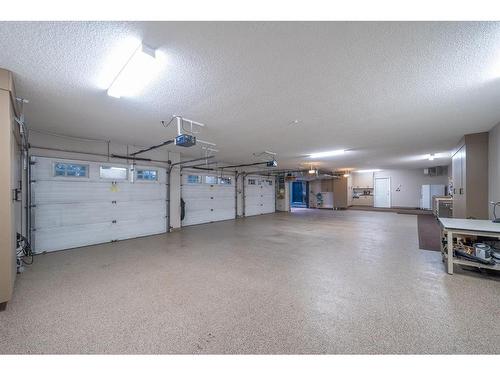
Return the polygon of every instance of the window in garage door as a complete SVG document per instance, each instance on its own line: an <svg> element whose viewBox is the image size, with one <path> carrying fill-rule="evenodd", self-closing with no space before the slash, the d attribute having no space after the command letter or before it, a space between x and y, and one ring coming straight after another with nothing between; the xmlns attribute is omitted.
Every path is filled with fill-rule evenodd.
<svg viewBox="0 0 500 375"><path fill-rule="evenodd" d="M137 180L144 181L157 181L158 179L158 171L156 170L148 169L150 170L142 169L137 169L136 176Z"/></svg>
<svg viewBox="0 0 500 375"><path fill-rule="evenodd" d="M125 180L127 179L127 175L128 169L125 167L107 166L101 165L100 168L100 178L104 179L117 180Z"/></svg>
<svg viewBox="0 0 500 375"><path fill-rule="evenodd" d="M59 177L88 177L88 165L58 162L53 164L54 166L54 176Z"/></svg>
<svg viewBox="0 0 500 375"><path fill-rule="evenodd" d="M200 184L204 181L203 180L202 176L198 175L188 175L187 178L186 182L189 184Z"/></svg>
<svg viewBox="0 0 500 375"><path fill-rule="evenodd" d="M235 191L232 182L232 176L212 174L196 175L186 171L182 176L181 196L185 203L185 215L182 221L182 226L186 226L217 221L226 220L235 218Z"/></svg>
<svg viewBox="0 0 500 375"><path fill-rule="evenodd" d="M88 162L38 157L33 157L34 164L32 170L33 179L32 190L33 245L36 252L53 251L166 232L166 172L164 168L154 168L157 172L157 180L138 183L132 183L127 179L128 165ZM59 164L86 166L81 170L87 177L65 174L56 175L55 171L64 169ZM146 170L151 170L146 168L136 168Z"/></svg>

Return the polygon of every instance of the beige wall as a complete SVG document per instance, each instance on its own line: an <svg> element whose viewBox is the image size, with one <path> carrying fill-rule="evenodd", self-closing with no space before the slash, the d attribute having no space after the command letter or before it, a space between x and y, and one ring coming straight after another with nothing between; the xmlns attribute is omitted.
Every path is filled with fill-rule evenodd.
<svg viewBox="0 0 500 375"><path fill-rule="evenodd" d="M0 225L0 303L6 302L11 299L16 273L16 230L21 228L16 228L16 218L15 211L19 203L14 203L12 189L17 186L17 176L14 169L16 165L16 157L18 156L17 139L13 118L15 114L13 106L14 98L12 79L8 71L0 69L0 216L2 219L2 225Z"/></svg>
<svg viewBox="0 0 500 375"><path fill-rule="evenodd" d="M488 197L489 201L500 202L500 124L497 124L489 133L489 153L488 160L489 168L488 166L489 178L489 190ZM493 219L493 214L490 206L489 213L489 217ZM500 218L500 206L497 209L497 214Z"/></svg>
<svg viewBox="0 0 500 375"><path fill-rule="evenodd" d="M427 184L441 184L447 186L448 184L448 175L438 176L432 177L424 175L423 168L411 169L401 170L397 169L391 170L385 170L374 173L374 177L391 177L391 207L410 207L414 208L420 206L421 186Z"/></svg>

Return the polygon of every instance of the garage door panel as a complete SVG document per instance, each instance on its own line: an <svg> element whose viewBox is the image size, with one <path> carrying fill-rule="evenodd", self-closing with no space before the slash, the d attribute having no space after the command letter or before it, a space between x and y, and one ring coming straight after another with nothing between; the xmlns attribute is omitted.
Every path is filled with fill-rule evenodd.
<svg viewBox="0 0 500 375"><path fill-rule="evenodd" d="M212 200L199 198L194 198L196 199L189 199L185 200L185 207L186 211L194 211L205 210L213 208L214 204Z"/></svg>
<svg viewBox="0 0 500 375"><path fill-rule="evenodd" d="M234 198L228 198L224 199L214 199L214 204L215 204L217 209L224 209L228 210L232 209L233 211L233 217L234 215L234 209L235 205Z"/></svg>
<svg viewBox="0 0 500 375"><path fill-rule="evenodd" d="M211 218L212 217L210 209L203 209L199 210L195 210L187 212L182 223L183 226L195 225L198 224L207 223L212 221Z"/></svg>
<svg viewBox="0 0 500 375"><path fill-rule="evenodd" d="M203 195L217 197L226 197L229 195L234 195L234 188L224 187L211 187L201 184L193 186L191 185L183 185L182 190L183 194L188 195Z"/></svg>
<svg viewBox="0 0 500 375"><path fill-rule="evenodd" d="M72 203L92 201L111 201L112 196L111 185L110 183L79 182L63 181L36 181L33 185L33 194L32 198L34 204L44 203L45 204L49 203L53 204L58 203Z"/></svg>
<svg viewBox="0 0 500 375"><path fill-rule="evenodd" d="M65 227L55 227L37 230L33 234L35 248L37 253L60 250L91 245L101 243L112 241L112 223L94 223L92 224L76 225Z"/></svg>
<svg viewBox="0 0 500 375"><path fill-rule="evenodd" d="M123 196L122 199L129 200L142 200L165 199L166 197L166 185L162 184L152 183L150 185L146 184L142 184L132 183L118 188L118 193Z"/></svg>
<svg viewBox="0 0 500 375"><path fill-rule="evenodd" d="M113 205L112 210L113 216L122 220L133 220L151 218L164 218L166 215L166 201L151 200L149 201L119 201Z"/></svg>
<svg viewBox="0 0 500 375"><path fill-rule="evenodd" d="M114 216L112 211L114 205L110 202L93 202L91 203L79 203L57 204L39 204L34 211L33 219L37 230L40 229L56 227L65 227L75 225L89 224L89 216L94 223L108 223L112 221Z"/></svg>
<svg viewBox="0 0 500 375"><path fill-rule="evenodd" d="M190 213L190 215L185 217L182 224L186 226L213 222L234 219L234 210L230 209L231 210L198 210Z"/></svg>
<svg viewBox="0 0 500 375"><path fill-rule="evenodd" d="M213 221L220 221L234 219L235 217L234 210L217 210L212 213Z"/></svg>
<svg viewBox="0 0 500 375"><path fill-rule="evenodd" d="M162 233L166 231L166 218L159 219L155 218L148 218L150 219L134 220L123 220L116 223L113 227L114 240L121 240L144 236L157 234Z"/></svg>
<svg viewBox="0 0 500 375"><path fill-rule="evenodd" d="M245 207L245 216L251 216L260 215L261 213L261 211L260 206L248 206L250 207Z"/></svg>

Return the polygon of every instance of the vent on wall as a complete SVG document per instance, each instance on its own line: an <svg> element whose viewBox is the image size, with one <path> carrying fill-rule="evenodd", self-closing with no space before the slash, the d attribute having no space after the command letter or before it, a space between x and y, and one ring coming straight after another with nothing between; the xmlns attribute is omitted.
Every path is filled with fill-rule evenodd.
<svg viewBox="0 0 500 375"><path fill-rule="evenodd" d="M436 166L438 167L425 168L424 171L424 175L429 176L441 176L446 174L447 172L447 167L443 166Z"/></svg>

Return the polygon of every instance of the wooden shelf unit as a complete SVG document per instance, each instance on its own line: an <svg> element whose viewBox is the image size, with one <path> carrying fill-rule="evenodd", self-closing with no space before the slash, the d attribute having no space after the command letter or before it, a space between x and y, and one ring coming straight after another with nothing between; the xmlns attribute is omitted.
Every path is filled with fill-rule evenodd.
<svg viewBox="0 0 500 375"><path fill-rule="evenodd" d="M441 252L443 261L446 263L448 274L453 274L453 268L454 264L500 271L500 264L490 265L471 261L453 256L453 238L459 236L480 237L490 237L495 240L500 240L500 224L493 223L489 220L456 219L444 218L439 218L442 238L447 238L447 244L441 246Z"/></svg>

